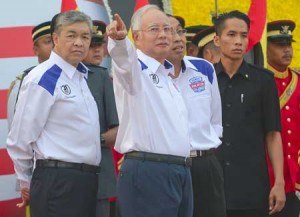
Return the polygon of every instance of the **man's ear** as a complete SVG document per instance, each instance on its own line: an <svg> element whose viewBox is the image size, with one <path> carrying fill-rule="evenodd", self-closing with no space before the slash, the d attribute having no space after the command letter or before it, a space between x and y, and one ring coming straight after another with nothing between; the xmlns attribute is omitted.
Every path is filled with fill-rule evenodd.
<svg viewBox="0 0 300 217"><path fill-rule="evenodd" d="M54 47L58 42L58 34L55 32L53 32L52 37L52 41L53 39Z"/></svg>
<svg viewBox="0 0 300 217"><path fill-rule="evenodd" d="M135 42L140 39L140 35L139 32L135 31L133 32L132 33L132 38Z"/></svg>
<svg viewBox="0 0 300 217"><path fill-rule="evenodd" d="M35 44L33 47L33 51L36 57L37 55L38 57L38 48Z"/></svg>
<svg viewBox="0 0 300 217"><path fill-rule="evenodd" d="M220 47L220 44L219 37L220 36L216 35L214 37L214 41L213 39L215 46Z"/></svg>
<svg viewBox="0 0 300 217"><path fill-rule="evenodd" d="M205 49L203 55L204 59L209 60L207 61L212 62L213 58L213 52L209 49Z"/></svg>

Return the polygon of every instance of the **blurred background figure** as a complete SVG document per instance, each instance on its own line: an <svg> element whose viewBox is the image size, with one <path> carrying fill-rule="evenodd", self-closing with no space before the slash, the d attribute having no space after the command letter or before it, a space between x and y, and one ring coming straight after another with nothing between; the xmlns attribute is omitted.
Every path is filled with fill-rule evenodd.
<svg viewBox="0 0 300 217"><path fill-rule="evenodd" d="M199 49L197 45L198 44L196 44L192 42L192 38L196 35L196 33L209 26L197 25L196 26L192 26L186 27L187 32L186 35L186 52L187 56L191 56L196 57L198 56Z"/></svg>
<svg viewBox="0 0 300 217"><path fill-rule="evenodd" d="M105 55L106 49L106 40L105 33L106 25L104 22L96 20L93 20L93 34L91 43L89 51L87 56L84 60L85 63L88 63L93 64L99 66L101 63Z"/></svg>
<svg viewBox="0 0 300 217"><path fill-rule="evenodd" d="M47 21L39 24L32 29L33 53L37 56L38 60L38 63L41 63L48 59L50 55L53 45L51 38L50 30L50 26L51 22ZM17 101L19 91L23 78L36 66L34 66L27 69L21 74L17 76L15 80L11 83L10 88L8 94L8 101L7 105L8 119L8 128L10 129L11 124L15 109L15 105Z"/></svg>
<svg viewBox="0 0 300 217"><path fill-rule="evenodd" d="M88 68L89 69L87 83L94 98L97 104L99 116L100 127L100 131L99 135L101 140L101 147L102 159L100 164L101 172L98 176L98 188L96 210L96 217L110 217L110 203L109 198L116 196L116 176L112 152L112 148L115 142L119 123L117 113L113 88L112 81L106 68L100 66L106 49L106 41L105 37L106 27L105 23L97 20L93 20L93 32L89 51L87 56L83 61Z"/></svg>
<svg viewBox="0 0 300 217"><path fill-rule="evenodd" d="M192 43L195 44L199 48L198 57L203 58L209 61L214 64L215 63L219 62L220 58L220 51L218 47L216 47L213 41L215 34L215 30L213 26L209 26L205 28L204 28L197 33L196 34L192 39Z"/></svg>

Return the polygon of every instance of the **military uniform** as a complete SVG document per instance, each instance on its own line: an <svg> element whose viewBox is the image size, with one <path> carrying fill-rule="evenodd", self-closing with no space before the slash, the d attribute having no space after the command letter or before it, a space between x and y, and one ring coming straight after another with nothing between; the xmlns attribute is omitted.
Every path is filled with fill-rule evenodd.
<svg viewBox="0 0 300 217"><path fill-rule="evenodd" d="M199 49L197 45L199 43L194 43L192 40L195 35L200 31L209 27L210 26L204 25L196 25L198 26L194 26L186 27L187 32L186 32L187 54L188 56L192 56L197 57L198 55Z"/></svg>
<svg viewBox="0 0 300 217"><path fill-rule="evenodd" d="M84 59L84 63L89 69L87 83L98 107L100 128L99 136L105 133L109 130L119 125L113 89L112 81L106 68L99 66L101 59L95 56L93 51L91 57ZM103 136L101 136L101 149L102 159L100 164L101 172L98 177L98 186L96 210L96 217L106 217L110 216L110 206L109 199L116 196L116 175L112 151L112 148L106 144ZM106 41L104 36L106 28L106 24L101 21L93 20L93 32L90 49L97 47L97 50ZM96 56L101 56L98 52Z"/></svg>
<svg viewBox="0 0 300 217"><path fill-rule="evenodd" d="M286 198L287 198L285 208L279 213L274 216L291 217L299 217L300 203L294 195L297 176L298 167L298 154L300 147L300 74L299 72L288 67L283 70L279 70L274 66L277 65L283 67L288 64L287 56L292 57L292 50L291 43L293 42L292 33L295 27L295 22L287 20L283 20L281 21L275 21L268 24L268 46L273 47L268 50L268 55L276 55L276 57L270 58L268 60L268 69L274 73L276 83L280 102L280 109L282 129L281 135L282 139L284 159L284 175ZM271 186L274 186L274 174L270 162L268 162L269 168ZM289 52L284 49L290 49Z"/></svg>
<svg viewBox="0 0 300 217"><path fill-rule="evenodd" d="M100 128L100 133L104 133L111 128L119 125L117 113L114 96L112 82L110 78L106 69L102 67L91 64L85 64L89 69L89 71L87 83L96 102L98 107L99 113ZM99 179L97 199L101 199L108 198L116 196L116 175L114 165L113 157L111 148L106 146L102 142L101 147L102 159L100 164L101 168L101 172L99 175Z"/></svg>
<svg viewBox="0 0 300 217"><path fill-rule="evenodd" d="M294 192L298 167L298 153L300 146L300 139L299 135L300 131L300 80L299 73L289 68L284 72L279 72L271 66L267 67L274 72L276 82L280 99L281 116L282 130L281 134L283 143L284 159L284 167L285 189L286 192ZM274 185L274 176L271 171L270 176L271 184Z"/></svg>
<svg viewBox="0 0 300 217"><path fill-rule="evenodd" d="M297 191L297 196L300 201L300 151L298 151L298 169L297 173L296 178L295 190Z"/></svg>
<svg viewBox="0 0 300 217"><path fill-rule="evenodd" d="M215 30L213 26L207 26L209 27L205 28L202 29L193 36L191 40L193 44L197 45L199 49L199 51L198 56L202 58L203 58L203 51L205 46L211 42L213 42L214 36L216 35Z"/></svg>
<svg viewBox="0 0 300 217"><path fill-rule="evenodd" d="M14 81L12 81L9 89L8 96L7 110L8 122L8 126L10 130L10 128L15 110L15 106L18 99L18 96L19 92L23 79L35 66L34 66L25 70L22 74L18 75ZM50 26L51 22L50 21L46 21L36 26L32 29L32 39L33 43L36 43L40 38L50 34ZM50 51L49 54L50 56Z"/></svg>

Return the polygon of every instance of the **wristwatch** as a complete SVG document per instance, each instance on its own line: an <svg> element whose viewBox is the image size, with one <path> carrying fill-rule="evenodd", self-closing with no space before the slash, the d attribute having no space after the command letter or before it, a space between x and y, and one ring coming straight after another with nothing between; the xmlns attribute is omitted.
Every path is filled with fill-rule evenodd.
<svg viewBox="0 0 300 217"><path fill-rule="evenodd" d="M100 134L100 138L101 144L105 144L105 139L103 135L104 134Z"/></svg>

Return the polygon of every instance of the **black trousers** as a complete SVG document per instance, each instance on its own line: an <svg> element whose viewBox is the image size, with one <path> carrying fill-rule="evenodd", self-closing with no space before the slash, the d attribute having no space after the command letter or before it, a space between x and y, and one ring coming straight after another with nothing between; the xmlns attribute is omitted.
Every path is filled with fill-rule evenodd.
<svg viewBox="0 0 300 217"><path fill-rule="evenodd" d="M194 208L193 217L225 217L226 215L225 197L224 188L224 181L222 169L215 155L208 155L202 157L192 158L192 164L191 171L193 188L194 202Z"/></svg>
<svg viewBox="0 0 300 217"><path fill-rule="evenodd" d="M227 217L266 217L268 214L268 209L266 208L264 209L258 209L242 210L227 210Z"/></svg>
<svg viewBox="0 0 300 217"><path fill-rule="evenodd" d="M270 216L274 217L299 217L300 209L300 202L298 198L296 197L295 192L290 192L286 194L286 201L285 206L282 211L273 215Z"/></svg>
<svg viewBox="0 0 300 217"><path fill-rule="evenodd" d="M30 205L31 217L95 217L96 212L97 180L97 174L73 169L53 168L36 168L34 171L30 188Z"/></svg>

